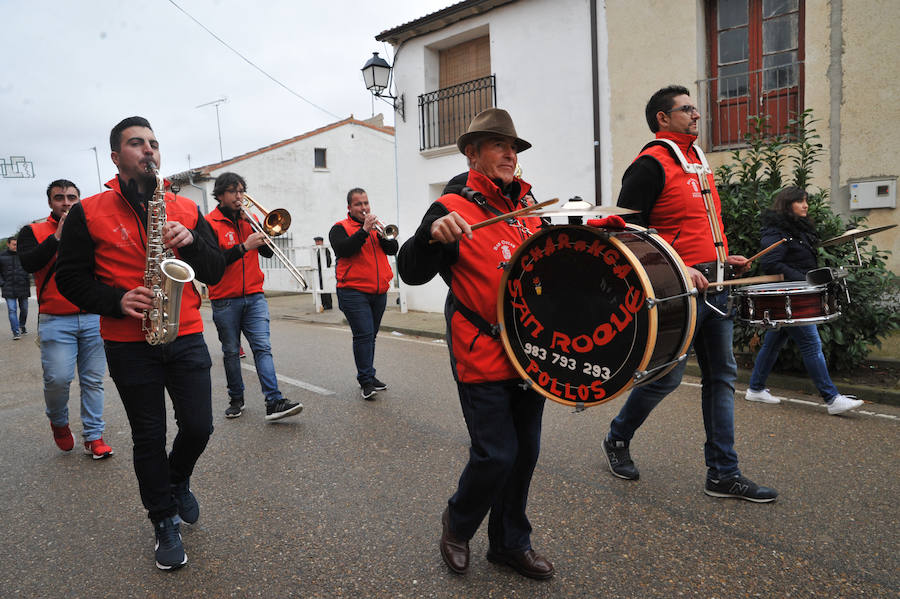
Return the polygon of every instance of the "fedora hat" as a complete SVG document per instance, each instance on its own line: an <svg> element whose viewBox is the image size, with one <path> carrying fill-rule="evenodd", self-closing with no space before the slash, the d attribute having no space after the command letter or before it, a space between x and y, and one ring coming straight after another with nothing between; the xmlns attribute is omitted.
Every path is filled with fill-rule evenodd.
<svg viewBox="0 0 900 599"><path fill-rule="evenodd" d="M488 108L475 116L465 133L458 138L457 146L461 153L465 154L465 149L467 145L482 137L495 136L500 136L514 138L517 153L521 153L531 147L530 143L518 137L512 119L507 111L499 108Z"/></svg>

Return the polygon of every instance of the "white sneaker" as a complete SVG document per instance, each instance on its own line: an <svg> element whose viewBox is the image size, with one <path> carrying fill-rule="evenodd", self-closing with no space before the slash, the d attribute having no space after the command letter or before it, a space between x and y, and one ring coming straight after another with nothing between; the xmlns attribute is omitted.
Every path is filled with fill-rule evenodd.
<svg viewBox="0 0 900 599"><path fill-rule="evenodd" d="M839 394L833 398L831 402L827 404L827 409L829 414L834 415L840 414L856 408L860 407L864 402L851 395L850 396Z"/></svg>
<svg viewBox="0 0 900 599"><path fill-rule="evenodd" d="M755 401L770 404L780 404L781 400L771 395L768 389L764 389L760 391L755 391L748 388L748 389L744 398L750 401Z"/></svg>

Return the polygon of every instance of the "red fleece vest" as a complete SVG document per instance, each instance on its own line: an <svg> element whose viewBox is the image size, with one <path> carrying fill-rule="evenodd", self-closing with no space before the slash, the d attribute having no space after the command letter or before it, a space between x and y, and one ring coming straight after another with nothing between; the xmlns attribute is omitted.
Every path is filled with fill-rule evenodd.
<svg viewBox="0 0 900 599"><path fill-rule="evenodd" d="M717 256L708 218L700 189L698 175L685 172L681 165L671 154L667 146L653 145L640 153L638 157L648 155L656 159L665 171L665 185L650 213L650 224L678 253L688 266L716 260ZM700 159L693 146L696 136L664 132L659 132L656 137L674 140L690 164L700 164ZM725 234L721 216L721 203L715 186L714 175L708 174L708 179L713 198L720 229ZM724 241L727 256L727 237Z"/></svg>
<svg viewBox="0 0 900 599"><path fill-rule="evenodd" d="M54 267L56 262L56 254L43 268L34 273L35 283L40 313L45 314L64 315L77 314L83 311L62 296L57 287ZM55 233L58 227L58 220L51 215L45 222L32 224L31 228L38 245Z"/></svg>
<svg viewBox="0 0 900 599"><path fill-rule="evenodd" d="M227 265L224 276L218 284L208 286L210 299L222 299L239 297L263 291L264 275L259 265L259 256L258 249L247 251L239 260ZM238 226L217 208L211 212L206 217L216 235L219 247L224 251L242 243L253 231L251 225L243 219L238 220Z"/></svg>
<svg viewBox="0 0 900 599"><path fill-rule="evenodd" d="M338 258L336 266L337 287L354 289L361 292L373 294L382 294L388 291L393 275L387 256L380 245L377 233L373 228L369 233L368 239L364 243L359 252L348 258L342 257ZM361 229L362 224L348 217L338 222L344 229L349 237Z"/></svg>
<svg viewBox="0 0 900 599"><path fill-rule="evenodd" d="M146 266L146 231L138 215L120 192L117 178L106 184L110 189L82 201L87 227L94 242L95 276L101 282L112 287L128 290L144 285L144 273ZM145 341L141 319L129 317L117 318L101 316L101 335L104 340L124 342ZM179 336L202 332L203 324L199 310L200 297L193 284L183 286L179 323ZM167 192L165 196L167 221L178 221L191 230L196 228L198 213L197 206L190 200ZM175 256L180 257L176 249Z"/></svg>

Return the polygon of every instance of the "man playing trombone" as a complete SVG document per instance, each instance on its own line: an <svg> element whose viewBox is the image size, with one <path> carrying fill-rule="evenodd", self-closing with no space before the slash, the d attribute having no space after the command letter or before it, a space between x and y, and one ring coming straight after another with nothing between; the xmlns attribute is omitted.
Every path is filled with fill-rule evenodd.
<svg viewBox="0 0 900 599"><path fill-rule="evenodd" d="M263 293L264 275L259 265L259 256L272 257L274 252L266 243L266 233L253 227L248 220L251 216L243 208L246 182L239 174L227 172L216 178L213 193L219 205L206 217L216 235L218 245L225 255L226 269L220 283L208 286L214 321L222 347L229 399L229 406L224 413L227 418L236 418L242 415L244 403L244 387L239 359L241 332L249 342L266 406L266 420L271 421L298 414L303 408L303 404L285 399L279 389L271 350L268 305Z"/></svg>
<svg viewBox="0 0 900 599"><path fill-rule="evenodd" d="M387 385L376 378L376 371L373 365L374 359L375 341L386 305L386 294L394 276L386 255L396 255L399 245L396 239L396 227L383 225L375 215L371 213L366 192L360 188L353 188L347 194L348 217L334 224L329 233L329 240L336 256L337 296L340 309L347 319L353 333L353 351L357 372L357 377L363 399L372 401L378 391L387 389Z"/></svg>

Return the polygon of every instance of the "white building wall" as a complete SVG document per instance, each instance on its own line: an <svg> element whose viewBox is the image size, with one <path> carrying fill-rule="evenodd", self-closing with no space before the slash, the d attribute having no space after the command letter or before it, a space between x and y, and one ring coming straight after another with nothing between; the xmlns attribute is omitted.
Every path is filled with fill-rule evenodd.
<svg viewBox="0 0 900 599"><path fill-rule="evenodd" d="M322 236L328 246L328 233L334 223L346 217L346 196L349 188L360 187L366 190L373 212L386 223L395 223L397 211L393 136L383 131L350 122L277 148L262 152L210 171L210 176L215 177L229 171L238 173L246 180L248 193L268 211L284 207L292 218L289 233L293 248L285 253L302 272L312 265L310 249L314 236ZM299 286L285 268L265 269L266 279L264 289L271 290L299 291ZM314 169L314 148L326 148L326 169ZM200 190L184 185L179 193L200 204L202 195ZM212 195L214 180L199 184L207 189L209 213L218 205ZM313 285L313 277L303 274L309 284ZM332 275L329 286L333 292L334 279ZM260 218L262 212L254 211Z"/></svg>
<svg viewBox="0 0 900 599"><path fill-rule="evenodd" d="M594 178L590 14L588 0L522 0L403 43L393 60L396 91L405 95L407 109L405 122L396 118L401 242L413 234L428 206L436 199L449 179L467 169L465 159L455 147L419 152L418 96L438 88L437 51L485 34L490 35L491 69L496 76L497 106L510 112L519 135L534 145L519 157L524 179L533 185L538 201L558 197L561 202L577 195L594 204ZM406 288L407 306L412 310L441 311L447 286L437 278L427 285Z"/></svg>

